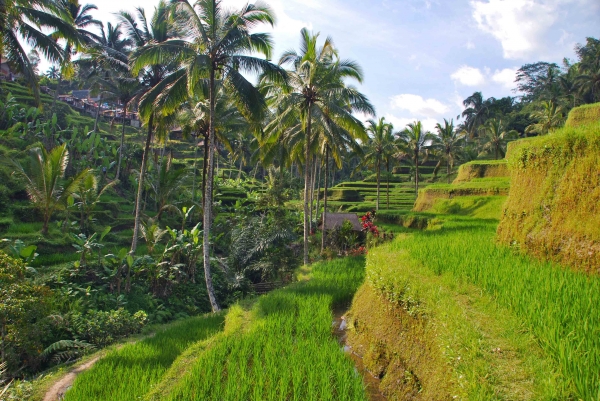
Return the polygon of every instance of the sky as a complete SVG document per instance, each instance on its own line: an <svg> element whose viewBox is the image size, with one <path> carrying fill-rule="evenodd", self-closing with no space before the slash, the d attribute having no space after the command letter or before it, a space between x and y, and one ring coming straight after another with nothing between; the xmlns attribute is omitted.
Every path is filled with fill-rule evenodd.
<svg viewBox="0 0 600 401"><path fill-rule="evenodd" d="M272 32L275 43L274 60L285 50L299 48L300 30L304 27L321 35L322 41L329 35L338 49L340 57L357 61L364 71L364 83L355 85L367 95L376 108L377 118L384 117L399 131L409 122L421 120L427 129L432 130L437 122L456 117L463 110L462 101L476 91L481 91L485 97L516 96L514 80L516 69L527 63L545 61L561 63L563 58L575 58L574 45L585 42L586 37L600 37L600 0L322 0L267 0L278 18L274 29L265 27L259 31ZM113 13L142 6L150 16L158 0L89 0L99 7L94 16L103 21L117 21ZM246 0L223 0L223 6L238 8L245 4Z"/></svg>

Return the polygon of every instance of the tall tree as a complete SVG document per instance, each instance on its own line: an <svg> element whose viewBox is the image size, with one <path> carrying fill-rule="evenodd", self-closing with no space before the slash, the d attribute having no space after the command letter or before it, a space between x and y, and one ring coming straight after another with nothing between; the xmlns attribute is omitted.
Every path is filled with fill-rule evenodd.
<svg viewBox="0 0 600 401"><path fill-rule="evenodd" d="M366 130L369 135L369 139L366 145L366 149L364 157L365 163L368 163L374 167L376 172L377 190L376 210L378 211L380 207L380 185L381 167L382 163L386 161L386 157L393 152L394 145L393 124L385 122L385 117L381 117L378 121L370 120L368 121Z"/></svg>
<svg viewBox="0 0 600 401"><path fill-rule="evenodd" d="M208 89L209 107L208 170L206 188L204 196L203 241L204 270L207 288L213 311L219 310L212 283L210 251L210 239L212 220L213 194L213 182L215 162L216 126L216 107L218 95L221 88L229 95L242 114L251 121L261 121L265 114L266 104L261 94L246 78L241 72L269 74L274 80L283 75L282 69L269 62L272 49L272 42L269 34L250 32L260 24L274 25L275 18L270 8L262 3L248 4L240 10L226 10L219 0L199 0L193 4L186 0L172 0L172 14L181 39L173 39L149 47L139 54L137 62L146 63L167 59L176 59L181 66L162 86L151 92L155 97L154 106L159 106L166 112L178 108L182 100L205 85ZM261 53L266 58L254 57L253 53Z"/></svg>
<svg viewBox="0 0 600 401"><path fill-rule="evenodd" d="M485 100L481 92L476 92L466 98L463 102L465 109L462 113L462 117L465 118L464 126L464 130L468 132L472 138L476 136L478 128L485 122L489 114L490 103L491 103L490 99Z"/></svg>
<svg viewBox="0 0 600 401"><path fill-rule="evenodd" d="M528 126L525 131L527 135L531 134L546 135L554 129L560 127L564 122L564 118L562 112L562 108L552 101L543 101L541 104L541 108L531 113L531 118L538 121L536 123Z"/></svg>
<svg viewBox="0 0 600 401"><path fill-rule="evenodd" d="M516 131L507 129L502 120L498 119L491 119L480 129L484 132L483 139L482 153L493 153L496 160L505 157L505 151L507 142L518 138L518 134Z"/></svg>
<svg viewBox="0 0 600 401"><path fill-rule="evenodd" d="M418 196L419 178L419 163L421 154L426 147L429 146L434 137L431 133L423 128L421 121L416 121L407 125L406 129L398 133L397 133L399 145L399 148L409 156L413 162L415 167L415 192Z"/></svg>
<svg viewBox="0 0 600 401"><path fill-rule="evenodd" d="M51 0L0 0L0 62L7 61L16 68L17 72L21 73L32 89L36 103L40 101L38 84L35 69L28 57L22 43L26 43L43 54L50 62L61 64L65 58L65 54L59 43L52 37L42 31L47 29L61 33L62 38L75 42L79 42L79 36L74 26L73 19L59 2Z"/></svg>
<svg viewBox="0 0 600 401"><path fill-rule="evenodd" d="M63 77L70 78L74 73L73 67L71 60L74 55L85 47L90 46L99 40L98 36L88 30L91 26L102 29L103 25L100 21L93 18L90 14L92 10L97 10L96 6L92 4L81 5L78 0L59 0L60 8L65 10L72 21L77 37L73 39L66 35L60 30L55 31L51 36L57 40L61 39L65 41L63 51L64 57L60 65L60 71L52 107L53 111L60 91L61 82Z"/></svg>
<svg viewBox="0 0 600 401"><path fill-rule="evenodd" d="M440 123L436 124L437 135L433 136L433 146L436 147L443 152L447 167L447 176L448 184L452 168L457 155L464 143L464 136L462 131L455 130L453 120L449 121L445 119L443 127Z"/></svg>
<svg viewBox="0 0 600 401"><path fill-rule="evenodd" d="M166 2L161 0L155 9L151 21L147 19L143 8L137 8L137 19L132 15L126 12L120 12L119 18L123 28L137 49L132 58L133 66L132 70L134 75L139 76L144 88L138 98L140 115L143 119L147 132L141 166L136 199L134 229L130 253L135 253L140 234L141 206L145 175L150 154L150 148L156 129L165 129L165 120L161 117L166 117L160 109L154 107L156 92L161 90L172 71L172 66L170 62L162 63L155 61L145 63L140 61L140 56L148 47L158 45L174 38L174 33L169 15L169 8Z"/></svg>
<svg viewBox="0 0 600 401"><path fill-rule="evenodd" d="M300 53L293 50L285 52L281 57L279 65L291 65L289 84L278 88L274 86L267 89L273 103L278 105L279 112L266 130L277 132L284 132L288 126L296 127L294 131L303 133L304 157L304 263L308 265L309 210L311 151L317 142L314 135L321 127L325 127L329 122L350 131L359 131L364 128L359 120L351 112L362 112L368 115L374 115L374 109L365 96L355 88L346 84L347 80L352 79L362 83L363 76L361 68L354 61L340 60L331 38L327 38L321 47L317 45L319 34L312 35L307 29L302 29L301 36ZM346 107L339 107L340 99Z"/></svg>

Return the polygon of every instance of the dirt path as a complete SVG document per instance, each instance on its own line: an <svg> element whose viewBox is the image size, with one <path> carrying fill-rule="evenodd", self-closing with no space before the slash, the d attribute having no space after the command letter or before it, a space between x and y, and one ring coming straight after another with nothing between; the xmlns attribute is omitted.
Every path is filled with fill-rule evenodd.
<svg viewBox="0 0 600 401"><path fill-rule="evenodd" d="M59 401L63 399L65 393L72 385L78 375L83 372L90 369L102 356L96 356L87 362L75 368L68 373L64 376L51 387L44 396L43 401Z"/></svg>

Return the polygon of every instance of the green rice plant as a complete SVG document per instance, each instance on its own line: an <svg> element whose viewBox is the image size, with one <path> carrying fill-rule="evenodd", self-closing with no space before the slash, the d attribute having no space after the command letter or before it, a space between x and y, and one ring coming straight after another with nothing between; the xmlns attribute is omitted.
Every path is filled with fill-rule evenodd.
<svg viewBox="0 0 600 401"><path fill-rule="evenodd" d="M169 394L162 396L164 400L333 400L366 400L362 378L355 371L353 362L341 352L340 345L331 334L332 309L348 304L364 275L363 258L340 260L318 264L312 268L311 279L273 292L258 299L250 311L252 320L246 329L225 337L201 354Z"/></svg>
<svg viewBox="0 0 600 401"><path fill-rule="evenodd" d="M518 254L510 248L497 246L495 242L496 222L462 217L446 217L442 230L417 232L393 243L391 247L406 253L415 264L424 266L437 275L452 274L457 280L471 283L481 288L495 300L497 304L515 314L536 337L543 350L554 360L563 380L580 400L600 400L600 324L596 311L600 301L600 280L555 264L535 260ZM402 290L393 284L394 279L374 273L368 277L375 287L388 294L401 294Z"/></svg>
<svg viewBox="0 0 600 401"><path fill-rule="evenodd" d="M144 396L160 379L173 362L190 344L207 338L218 332L222 327L224 319L223 314L215 314L174 323L151 337L134 344L129 344L111 352L95 364L93 368L80 375L65 396L64 401L100 401L104 400L117 401L126 401L137 400Z"/></svg>

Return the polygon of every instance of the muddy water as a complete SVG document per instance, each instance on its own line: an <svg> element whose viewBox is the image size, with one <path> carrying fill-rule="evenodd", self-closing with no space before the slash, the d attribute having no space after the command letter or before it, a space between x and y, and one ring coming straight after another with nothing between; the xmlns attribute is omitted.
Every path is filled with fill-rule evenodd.
<svg viewBox="0 0 600 401"><path fill-rule="evenodd" d="M382 395L379 389L380 380L365 368L362 358L354 352L351 346L347 344L347 323L344 315L346 311L342 310L343 311L334 311L334 317L335 319L332 324L333 328L333 333L338 340L342 349L354 362L357 370L363 378L363 381L366 387L366 391L369 401L387 401L386 397Z"/></svg>

